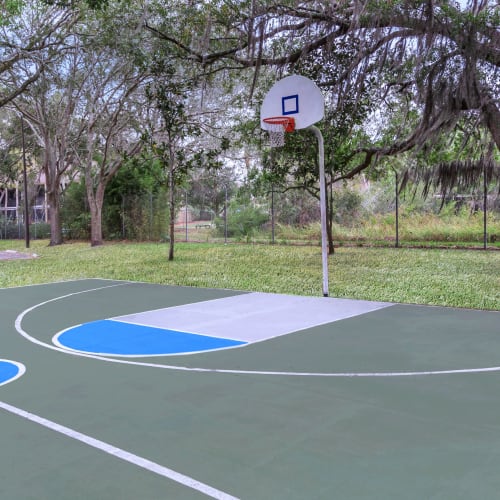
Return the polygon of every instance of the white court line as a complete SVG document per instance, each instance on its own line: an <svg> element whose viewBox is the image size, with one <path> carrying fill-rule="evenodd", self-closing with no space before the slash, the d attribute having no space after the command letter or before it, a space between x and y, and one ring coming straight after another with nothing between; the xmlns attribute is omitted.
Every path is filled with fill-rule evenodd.
<svg viewBox="0 0 500 500"><path fill-rule="evenodd" d="M129 284L140 283L131 281L105 278L81 278L79 279L72 279L56 281L55 282L39 283L23 285L19 285L10 287L0 287L0 290L10 290L24 288L28 288L44 286L63 284L76 283L83 281L106 281L121 282L118 284ZM144 284L150 284L149 282Z"/></svg>
<svg viewBox="0 0 500 500"><path fill-rule="evenodd" d="M19 334L31 342L40 346L66 354L83 357L114 363L180 371L210 373L279 376L310 377L333 377L343 378L366 377L394 377L443 375L466 374L496 372L500 372L500 366L479 368L443 370L396 372L298 372L276 371L243 370L217 369L148 363L112 358L74 351L67 350L41 341L27 333L21 326L23 318L30 312L49 303L72 296L102 289L133 284L132 282L128 282L81 291L71 293L42 302L31 307L21 312L15 320L15 327Z"/></svg>
<svg viewBox="0 0 500 500"><path fill-rule="evenodd" d="M37 415L16 407L4 402L0 401L0 408L15 415L35 423L92 447L141 468L174 481L199 492L214 499L227 500L238 500L238 498L216 489L206 484L149 460L107 443Z"/></svg>

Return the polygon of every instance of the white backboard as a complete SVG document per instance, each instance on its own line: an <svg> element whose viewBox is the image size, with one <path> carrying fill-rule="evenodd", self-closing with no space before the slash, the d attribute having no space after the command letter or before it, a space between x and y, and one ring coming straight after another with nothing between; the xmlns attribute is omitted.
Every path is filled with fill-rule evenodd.
<svg viewBox="0 0 500 500"><path fill-rule="evenodd" d="M269 125L263 121L263 119L277 116L288 116L295 118L295 129L304 129L316 123L322 119L324 115L324 98L321 91L314 82L305 77L298 75L292 75L276 82L266 95L261 107L261 128L265 130L269 130Z"/></svg>

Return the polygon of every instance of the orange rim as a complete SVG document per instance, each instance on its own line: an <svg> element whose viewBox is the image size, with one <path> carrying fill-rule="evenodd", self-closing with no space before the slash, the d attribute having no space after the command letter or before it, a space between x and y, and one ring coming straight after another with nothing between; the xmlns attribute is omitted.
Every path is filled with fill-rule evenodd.
<svg viewBox="0 0 500 500"><path fill-rule="evenodd" d="M295 121L293 117L281 116L277 116L273 117L263 118L264 122L271 125L282 125L285 132L293 132L295 128Z"/></svg>

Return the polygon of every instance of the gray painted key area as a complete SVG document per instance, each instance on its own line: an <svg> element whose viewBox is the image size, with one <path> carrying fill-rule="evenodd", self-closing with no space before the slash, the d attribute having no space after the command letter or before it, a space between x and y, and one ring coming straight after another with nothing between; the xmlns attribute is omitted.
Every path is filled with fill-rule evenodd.
<svg viewBox="0 0 500 500"><path fill-rule="evenodd" d="M304 329L344 319L391 306L390 303L329 298L306 297L261 293L251 293L241 295L145 312L116 317L115 320L154 327L194 333L250 342L261 341Z"/></svg>

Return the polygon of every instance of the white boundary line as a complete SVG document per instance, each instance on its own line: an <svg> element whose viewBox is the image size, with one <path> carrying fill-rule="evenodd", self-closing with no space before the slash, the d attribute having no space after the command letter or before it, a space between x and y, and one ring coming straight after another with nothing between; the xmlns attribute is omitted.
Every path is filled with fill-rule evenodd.
<svg viewBox="0 0 500 500"><path fill-rule="evenodd" d="M238 500L237 498L188 476L182 474L159 464L102 441L37 415L16 407L4 402L0 401L0 408L15 415L35 423L92 447L122 460L188 487L214 499L227 500Z"/></svg>
<svg viewBox="0 0 500 500"><path fill-rule="evenodd" d="M26 372L26 368L25 365L19 362L14 361L6 359L0 359L0 362L3 362L8 363L14 365L18 367L18 373L13 377L4 381L5 382L0 382L0 386L5 385L9 383L14 381L22 376Z"/></svg>
<svg viewBox="0 0 500 500"><path fill-rule="evenodd" d="M223 500L239 500L237 498L178 472L109 444L21 409L0 401L0 408L67 436L142 468L172 480L213 498ZM15 325L18 332L30 341L40 346L65 353L98 359L107 359L94 356L71 352L45 343L27 334L21 327L21 323L25 315L37 308L54 301L75 295L129 284L131 283L122 283L104 286L68 294L45 301L29 308L24 311L16 318Z"/></svg>
<svg viewBox="0 0 500 500"><path fill-rule="evenodd" d="M114 363L180 371L229 374L250 375L284 376L305 377L321 377L346 378L365 377L369 378L380 377L397 377L443 375L465 374L495 372L500 372L500 366L479 368L443 370L396 372L298 372L276 371L242 370L216 369L197 367L189 367L141 362L112 358L64 349L41 341L28 334L21 326L23 318L30 312L49 303L72 296L103 289L132 284L132 282L125 282L71 293L42 302L22 311L15 320L15 327L19 334L31 342L40 346L66 354L84 357Z"/></svg>
<svg viewBox="0 0 500 500"><path fill-rule="evenodd" d="M80 278L78 279L70 279L51 282L43 283L36 283L32 284L18 285L10 287L0 287L0 291L5 290L9 290L23 288L29 288L34 287L55 285L71 283L77 283L83 281L106 281L121 282L118 284L129 284L140 283L142 282L137 282L107 278ZM144 282L144 284L155 284L153 283L148 283Z"/></svg>

